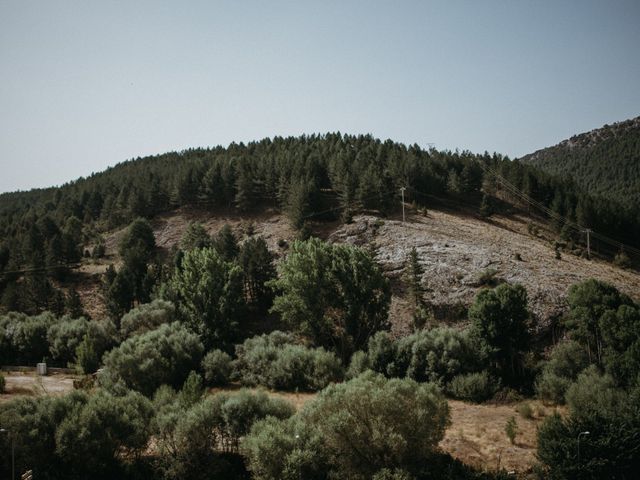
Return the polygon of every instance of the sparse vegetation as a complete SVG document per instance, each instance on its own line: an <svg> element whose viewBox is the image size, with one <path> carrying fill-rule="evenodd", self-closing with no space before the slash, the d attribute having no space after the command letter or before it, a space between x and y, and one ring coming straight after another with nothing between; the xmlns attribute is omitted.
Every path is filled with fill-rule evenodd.
<svg viewBox="0 0 640 480"><path fill-rule="evenodd" d="M518 428L517 423L515 417L511 416L513 417L510 417L505 426L505 432L511 444L515 444L515 440L518 432Z"/></svg>

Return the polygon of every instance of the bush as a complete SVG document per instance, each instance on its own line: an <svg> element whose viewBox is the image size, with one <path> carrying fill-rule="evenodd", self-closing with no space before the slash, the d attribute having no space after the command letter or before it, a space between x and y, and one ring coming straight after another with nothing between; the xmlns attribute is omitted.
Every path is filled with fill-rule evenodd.
<svg viewBox="0 0 640 480"><path fill-rule="evenodd" d="M214 386L220 386L225 385L229 382L232 371L232 359L228 354L220 350L214 350L206 354L202 362L202 368L204 372L204 377L207 385Z"/></svg>
<svg viewBox="0 0 640 480"><path fill-rule="evenodd" d="M547 370L543 370L536 380L535 385L535 390L538 397L544 401L559 404L564 404L566 391L572 383L572 380L557 375Z"/></svg>
<svg viewBox="0 0 640 480"><path fill-rule="evenodd" d="M113 396L102 391L90 397L83 407L75 410L62 421L56 430L56 453L76 471L83 476L111 472L120 463L121 451L140 452L146 448L150 432L149 426L153 413L150 402L137 392L129 392L123 396Z"/></svg>
<svg viewBox="0 0 640 480"><path fill-rule="evenodd" d="M590 367L579 375L578 379L567 391L567 401L570 413L564 418L557 414L547 417L538 430L538 458L547 468L547 477L562 479L584 479L607 478L616 479L635 478L640 464L640 451L637 447L637 439L640 435L640 388L627 391L615 388L613 380L610 376L601 374L595 367ZM576 457L579 442L580 458ZM588 435L580 434L589 431Z"/></svg>
<svg viewBox="0 0 640 480"><path fill-rule="evenodd" d="M47 339L47 333L49 328L58 321L51 313L47 312L34 316L13 312L0 317L0 363L24 365L37 363L49 355L49 343Z"/></svg>
<svg viewBox="0 0 640 480"><path fill-rule="evenodd" d="M486 371L460 375L455 376L449 384L448 389L449 393L455 398L479 403L490 399L496 392L499 388L499 382L495 379Z"/></svg>
<svg viewBox="0 0 640 480"><path fill-rule="evenodd" d="M586 368L589 364L589 359L586 350L578 343L573 340L557 344L552 351L549 360L545 364L535 383L535 389L538 397L544 400L560 404L564 403L564 399L565 393L570 384L577 378L578 374Z"/></svg>
<svg viewBox="0 0 640 480"><path fill-rule="evenodd" d="M399 340L397 346L396 361L387 367L390 373L399 377L407 376L419 382L430 381L445 385L458 375L475 371L482 368L485 363L485 359L468 332L446 327L440 327L429 330L424 330Z"/></svg>
<svg viewBox="0 0 640 480"><path fill-rule="evenodd" d="M497 278L498 270L490 268L478 273L475 280L474 285L478 287L484 286L488 286L490 287L495 286L499 283L499 279Z"/></svg>
<svg viewBox="0 0 640 480"><path fill-rule="evenodd" d="M270 420L257 423L243 442L243 449L249 468L257 479L329 478L370 478L382 469L405 469L409 472L415 471L423 460L433 455L449 421L449 410L446 400L434 384L421 384L409 379L388 379L371 371L345 383L333 385L324 390L298 414L283 423Z"/></svg>
<svg viewBox="0 0 640 480"><path fill-rule="evenodd" d="M131 310L122 317L120 324L120 330L124 339L153 330L163 324L175 321L175 307L171 302L164 300L158 299L146 304L142 304Z"/></svg>
<svg viewBox="0 0 640 480"><path fill-rule="evenodd" d="M116 329L115 325L109 320L104 320L100 321L90 321L87 326L87 332L75 352L75 363L78 370L82 373L87 374L94 373L100 366L100 362L105 352L109 350L115 345Z"/></svg>
<svg viewBox="0 0 640 480"><path fill-rule="evenodd" d="M357 351L352 355L350 363L348 368L345 374L345 378L349 380L354 378L360 375L366 371L371 369L369 359L367 352Z"/></svg>
<svg viewBox="0 0 640 480"><path fill-rule="evenodd" d="M508 420L505 426L505 432L510 441L511 445L515 443L515 439L518 432L518 428L517 423L515 417L511 416Z"/></svg>
<svg viewBox="0 0 640 480"><path fill-rule="evenodd" d="M174 393L164 387L155 394L154 403L158 412L153 424L157 442L159 466L167 478L212 478L212 472L219 472L222 468L224 454L237 454L240 439L248 434L254 423L267 417L275 420L289 418L294 412L293 407L283 400L270 398L263 392L256 393L243 390L234 394L222 393L206 398L186 407ZM228 478L224 474L214 478Z"/></svg>
<svg viewBox="0 0 640 480"><path fill-rule="evenodd" d="M256 423L242 445L249 468L256 479L335 478L363 479L372 477L382 469L403 469L410 473L420 468L421 463L433 455L449 421L448 403L434 384L421 384L409 379L388 379L371 371L345 383L333 385L324 390L297 415L283 422L268 420Z"/></svg>
<svg viewBox="0 0 640 480"><path fill-rule="evenodd" d="M75 359L76 351L77 347L82 341L88 330L88 321L84 318L80 318L73 320L68 317L64 317L50 326L47 332L47 338L49 345L49 349L52 359L62 366L66 366L67 364Z"/></svg>
<svg viewBox="0 0 640 480"><path fill-rule="evenodd" d="M103 479L124 477L125 465L142 454L147 445L152 413L151 404L139 394L130 392L122 396L112 396L102 390L91 396L83 392L74 391L62 397L19 398L0 405L0 425L11 432L15 445L15 465L18 472L33 470L34 477L51 479L62 478L88 478ZM11 461L6 453L11 451L7 435L0 435L0 474L10 476L8 471Z"/></svg>
<svg viewBox="0 0 640 480"><path fill-rule="evenodd" d="M262 385L273 389L294 390L318 390L326 387L329 383L341 380L343 376L343 369L341 363L335 355L320 348L312 349L295 343L294 336L277 331L267 335L258 336L247 340L241 345L236 346L235 372L242 383L249 386Z"/></svg>
<svg viewBox="0 0 640 480"><path fill-rule="evenodd" d="M533 410L530 404L525 402L520 404L516 407L516 411L519 413L522 418L528 419L532 419L533 417Z"/></svg>
<svg viewBox="0 0 640 480"><path fill-rule="evenodd" d="M2 374L1 372L0 375L0 393L4 393L5 391L5 384L6 386L5 378Z"/></svg>
<svg viewBox="0 0 640 480"><path fill-rule="evenodd" d="M202 359L203 347L197 336L175 321L171 324L165 324L157 329L138 336L132 337L104 356L104 370L100 376L99 380L102 385L114 389L118 383L122 382L128 387L149 396L163 383L177 388L182 384L191 370L196 370Z"/></svg>

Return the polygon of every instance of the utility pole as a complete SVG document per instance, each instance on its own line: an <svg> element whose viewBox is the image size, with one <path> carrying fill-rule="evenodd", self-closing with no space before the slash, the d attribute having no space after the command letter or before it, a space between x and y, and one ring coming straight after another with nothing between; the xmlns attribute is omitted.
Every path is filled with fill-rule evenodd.
<svg viewBox="0 0 640 480"><path fill-rule="evenodd" d="M589 260L591 256L590 251L590 234L592 230L590 229L586 229L587 241L587 257Z"/></svg>
<svg viewBox="0 0 640 480"><path fill-rule="evenodd" d="M405 223L405 208L404 197L404 193L406 189L406 187L401 187L400 190L401 190L402 200L402 222Z"/></svg>

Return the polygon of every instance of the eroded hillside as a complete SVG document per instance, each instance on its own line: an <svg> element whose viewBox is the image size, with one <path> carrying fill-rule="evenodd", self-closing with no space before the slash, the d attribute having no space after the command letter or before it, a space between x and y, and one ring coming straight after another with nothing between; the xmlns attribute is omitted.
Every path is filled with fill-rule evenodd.
<svg viewBox="0 0 640 480"><path fill-rule="evenodd" d="M552 244L552 235L542 229L535 235L528 233L528 219L521 217L507 217L494 216L487 220L473 216L430 210L426 215L410 211L404 224L400 218L380 218L366 215L356 216L351 224L321 223L313 225L314 233L332 242L346 242L373 249L388 276L393 279L394 291L391 312L394 333L405 334L410 328L411 309L403 291L403 276L405 260L410 249L416 247L424 270L423 281L427 299L442 316L454 317L471 303L478 290L482 287L479 277L488 270L495 270L495 280L524 284L529 294L530 304L539 325L545 325L564 310L568 287L587 278L595 278L611 283L637 300L640 293L640 274L631 270L623 270L599 259L588 260L564 252L557 260ZM248 233L264 236L271 250L279 257L286 255L288 243L295 239L296 234L285 217L275 212L252 215L242 215L182 209L156 218L152 223L158 246L167 251L178 244L189 222L199 220L210 234L214 234L226 223L230 224L239 238L246 238ZM84 266L85 273L90 279L82 290L90 310L101 311L97 277L107 266L103 265ZM108 261L113 261L118 240L122 232L118 230L107 237Z"/></svg>

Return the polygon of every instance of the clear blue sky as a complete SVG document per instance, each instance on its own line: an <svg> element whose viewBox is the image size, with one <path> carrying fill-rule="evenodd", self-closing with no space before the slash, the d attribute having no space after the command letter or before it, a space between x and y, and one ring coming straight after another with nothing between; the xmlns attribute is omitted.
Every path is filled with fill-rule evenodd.
<svg viewBox="0 0 640 480"><path fill-rule="evenodd" d="M184 1L46 1L0 0L0 191L55 185L92 173L129 158L198 146L211 146L272 136L327 132L370 133L378 137L423 145L433 142L437 148L497 151L515 157L553 144L573 134L640 115L640 1L364 1Z"/></svg>

